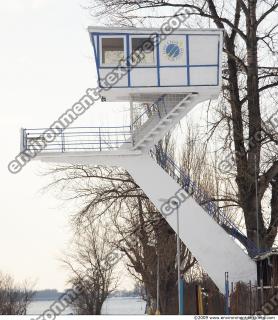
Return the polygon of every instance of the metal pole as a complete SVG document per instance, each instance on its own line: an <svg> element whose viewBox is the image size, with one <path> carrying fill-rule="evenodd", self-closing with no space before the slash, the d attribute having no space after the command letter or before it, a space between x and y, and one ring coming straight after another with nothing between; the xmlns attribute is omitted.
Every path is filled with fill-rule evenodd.
<svg viewBox="0 0 278 320"><path fill-rule="evenodd" d="M260 247L259 230L259 216L258 199L258 187L257 174L258 176L257 169L257 157L255 154L255 185L256 201L256 214L257 230L257 247L260 252Z"/></svg>
<svg viewBox="0 0 278 320"><path fill-rule="evenodd" d="M225 272L225 314L228 315L229 315L229 277L228 272Z"/></svg>
<svg viewBox="0 0 278 320"><path fill-rule="evenodd" d="M180 249L180 245L179 228L179 204L177 204L177 260L178 278L178 299L179 311L179 315L183 314L182 313L181 294L181 290L180 273L181 275L180 268L180 253L181 255Z"/></svg>
<svg viewBox="0 0 278 320"><path fill-rule="evenodd" d="M252 284L250 280L249 282L249 313L251 316L252 312Z"/></svg>
<svg viewBox="0 0 278 320"><path fill-rule="evenodd" d="M160 297L160 289L159 287L160 283L159 279L160 275L160 264L159 255L157 251L157 302L156 311L156 315L160 315L159 303ZM158 251L158 248L157 249Z"/></svg>
<svg viewBox="0 0 278 320"><path fill-rule="evenodd" d="M264 289L263 274L263 262L262 260L258 263L260 263L260 284L259 282L260 286L261 300L261 307L263 307L264 303Z"/></svg>
<svg viewBox="0 0 278 320"><path fill-rule="evenodd" d="M199 313L197 314L202 315L204 314L203 302L202 295L202 290L200 285L197 286L197 290L198 306L198 311Z"/></svg>
<svg viewBox="0 0 278 320"><path fill-rule="evenodd" d="M180 308L181 310L180 311L183 316L184 314L184 283L185 283L183 278L180 278L180 290L181 288L180 295L180 300L181 308Z"/></svg>
<svg viewBox="0 0 278 320"><path fill-rule="evenodd" d="M198 285L195 286L195 290L196 304L196 314L199 315L200 315L199 308L198 292Z"/></svg>

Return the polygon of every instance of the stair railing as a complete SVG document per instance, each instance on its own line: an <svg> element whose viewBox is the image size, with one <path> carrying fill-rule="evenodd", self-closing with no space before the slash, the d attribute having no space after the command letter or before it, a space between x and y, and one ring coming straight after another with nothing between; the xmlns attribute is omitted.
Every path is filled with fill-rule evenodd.
<svg viewBox="0 0 278 320"><path fill-rule="evenodd" d="M166 153L162 153L161 157L157 158L155 152L151 149L151 155L158 163L171 177L175 179L188 194L193 197L196 202L227 232L235 239L238 239L243 245L243 242L250 256L252 257L269 250L263 249L258 249L256 245L250 240L247 237L227 216L222 208L220 208L212 201L210 196L203 190L193 181L191 179L189 175L186 171L181 169Z"/></svg>

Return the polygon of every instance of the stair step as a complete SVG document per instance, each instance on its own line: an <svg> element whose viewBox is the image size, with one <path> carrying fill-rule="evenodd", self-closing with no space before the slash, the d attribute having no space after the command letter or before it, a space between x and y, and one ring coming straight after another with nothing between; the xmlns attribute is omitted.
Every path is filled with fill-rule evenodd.
<svg viewBox="0 0 278 320"><path fill-rule="evenodd" d="M135 136L134 134L135 140L136 148L140 147L145 148L150 146L150 142L155 141L157 137L161 137L159 136L168 129L169 125L181 116L184 112L190 103L194 103L195 97L189 95L183 98L175 105L171 101L168 107L160 105L160 112L155 112L152 116L142 127L135 131Z"/></svg>

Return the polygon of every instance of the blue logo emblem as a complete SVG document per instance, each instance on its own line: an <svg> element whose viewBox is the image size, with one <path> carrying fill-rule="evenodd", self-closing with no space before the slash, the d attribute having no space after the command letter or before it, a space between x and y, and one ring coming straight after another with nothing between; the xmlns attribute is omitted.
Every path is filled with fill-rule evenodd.
<svg viewBox="0 0 278 320"><path fill-rule="evenodd" d="M170 43L172 44L167 45L166 50L166 54L167 54L169 58L175 58L179 56L180 54L180 49L178 45L176 44L174 44Z"/></svg>
<svg viewBox="0 0 278 320"><path fill-rule="evenodd" d="M170 41L164 46L163 51L166 56L167 56L168 60L173 61L179 60L182 56L184 51L183 49L184 45L181 41Z"/></svg>

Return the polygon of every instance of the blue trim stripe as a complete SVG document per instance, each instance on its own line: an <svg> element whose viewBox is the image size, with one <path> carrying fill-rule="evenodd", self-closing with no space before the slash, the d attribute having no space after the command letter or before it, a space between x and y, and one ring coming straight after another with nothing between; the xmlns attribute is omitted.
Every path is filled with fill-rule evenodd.
<svg viewBox="0 0 278 320"><path fill-rule="evenodd" d="M159 68L187 68L188 65L159 65ZM189 65L190 68L210 67L218 67L218 65L216 64L209 64L205 65L205 64L203 65ZM158 66L149 65L138 65L134 68L138 69L141 68L147 69L145 68L149 68L156 69L157 67ZM100 66L100 69L112 69L116 67L116 65L114 66Z"/></svg>
<svg viewBox="0 0 278 320"><path fill-rule="evenodd" d="M172 88L175 87L180 87L184 88L189 87L215 87L219 85L215 84L207 84L199 85L193 84L191 85L161 85L160 87ZM141 85L139 86L130 86L132 87L124 86L113 86L113 89L122 88L128 89L137 88L158 88L157 85L151 86L145 86Z"/></svg>
<svg viewBox="0 0 278 320"><path fill-rule="evenodd" d="M159 87L160 85L160 49L159 36L160 35L156 34L156 41L155 45L156 49L157 63L157 83Z"/></svg>
<svg viewBox="0 0 278 320"><path fill-rule="evenodd" d="M102 87L100 79L101 79L99 69L100 71L100 50L99 35L96 36L97 40L97 49L96 47L97 53L97 59L96 61L97 67L98 81L99 87Z"/></svg>
<svg viewBox="0 0 278 320"><path fill-rule="evenodd" d="M186 35L186 59L187 63L186 61L187 67L187 85L190 86L190 59L189 41L189 35Z"/></svg>
<svg viewBox="0 0 278 320"><path fill-rule="evenodd" d="M129 57L127 60L127 66L128 86L113 86L113 88L141 88L174 87L212 87L219 86L220 82L220 39L219 35L211 34L184 34L186 41L185 47L186 51L186 64L176 65L161 65L160 56L160 45L159 40L160 34L156 33L155 36L156 41L155 45L156 51L156 65L139 65L134 68L139 69L156 69L157 79L157 86L132 86L131 72L132 66L130 59L131 50L130 45L130 39L132 36L143 35L150 35L147 33L112 33L94 32L90 32L91 40L93 44L96 61L97 68L98 82L100 86L100 70L105 69L113 69L118 66L101 66L102 57L100 55L100 36L107 36L111 35L116 36L121 36L126 42L125 52L126 58ZM211 36L218 37L219 41L218 41L217 64L191 65L190 62L190 41L189 37L193 36ZM183 85L161 85L161 68L186 68L187 79L187 83ZM212 67L217 68L217 79L216 84L212 84L194 85L191 82L191 68L210 68ZM176 34L179 35L184 35L182 34Z"/></svg>
<svg viewBox="0 0 278 320"><path fill-rule="evenodd" d="M100 48L99 35L97 35L97 57L98 57L97 61L98 69L100 66L100 58L101 60L100 53Z"/></svg>
<svg viewBox="0 0 278 320"><path fill-rule="evenodd" d="M119 33L121 32L90 32L90 33L98 35L105 35L103 36L110 35L122 35L120 36L126 35L130 35L135 36L139 35L141 36L145 35L149 35L151 34L147 32L145 33L138 33L128 32L130 33L125 32ZM178 33L174 34L177 35L181 36L183 35L196 36L206 36L219 37L219 34L208 34L202 33L204 34L190 33ZM158 33L154 33L150 35L154 35Z"/></svg>
<svg viewBox="0 0 278 320"><path fill-rule="evenodd" d="M93 45L94 54L95 58L96 70L97 68L98 83L99 83L100 76L98 62L98 57L95 41L95 36L92 34L90 34L91 41Z"/></svg>

